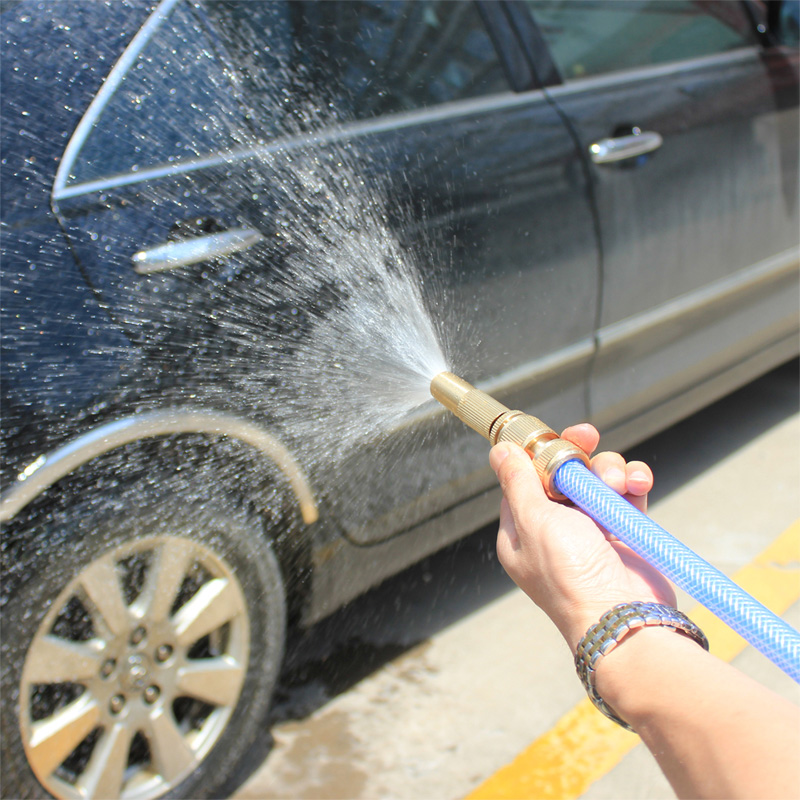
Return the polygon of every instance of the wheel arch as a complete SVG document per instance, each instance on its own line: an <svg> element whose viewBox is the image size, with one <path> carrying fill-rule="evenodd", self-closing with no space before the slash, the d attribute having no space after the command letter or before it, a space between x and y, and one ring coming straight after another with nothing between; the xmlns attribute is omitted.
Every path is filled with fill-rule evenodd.
<svg viewBox="0 0 800 800"><path fill-rule="evenodd" d="M249 421L228 413L201 409L177 408L150 411L127 416L103 423L69 440L57 448L40 455L20 471L15 482L0 495L0 522L10 522L34 500L61 480L96 458L119 448L148 439L178 434L199 434L207 437L224 436L246 444L275 465L287 481L304 523L308 526L318 519L319 514L316 499L308 479L300 465L286 446L265 429Z"/></svg>

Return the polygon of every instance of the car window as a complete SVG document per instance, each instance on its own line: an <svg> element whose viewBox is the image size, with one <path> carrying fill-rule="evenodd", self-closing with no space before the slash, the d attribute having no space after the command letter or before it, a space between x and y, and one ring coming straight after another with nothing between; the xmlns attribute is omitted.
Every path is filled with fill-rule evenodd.
<svg viewBox="0 0 800 800"><path fill-rule="evenodd" d="M795 0L783 0L778 7L778 35L781 43L788 46L797 47L800 43L800 3Z"/></svg>
<svg viewBox="0 0 800 800"><path fill-rule="evenodd" d="M659 64L723 52L754 44L749 20L740 4L729 2L692 2L686 0L565 0L527 0L563 78L569 80L625 69Z"/></svg>
<svg viewBox="0 0 800 800"><path fill-rule="evenodd" d="M348 113L358 118L411 110L510 90L500 62L473 2L451 2L447 0L409 0L405 2L384 2L373 0L344 0L340 2L311 2L293 3L297 58L306 66L313 86L331 86L334 101L343 105Z"/></svg>
<svg viewBox="0 0 800 800"><path fill-rule="evenodd" d="M227 150L306 125L319 124L319 116L308 115L309 109L324 110L323 119L365 119L510 90L502 66L474 3L443 0L348 0L320 2L275 2L271 0L208 0L194 4L179 4L158 29L126 74L88 135L71 170L69 182L81 182Z"/></svg>
<svg viewBox="0 0 800 800"><path fill-rule="evenodd" d="M188 4L179 4L160 25L107 101L72 165L68 183L80 183L116 174L132 172L160 164L184 160L234 146L240 117L230 74L218 56L219 48L208 28L200 23Z"/></svg>
<svg viewBox="0 0 800 800"><path fill-rule="evenodd" d="M274 24L264 25L261 20L276 13L276 4L267 0L242 3L235 0L207 0L203 5L251 93L251 103L267 100L301 108L322 104L335 109L340 118L360 119L421 108L510 90L496 51L481 20L476 3L445 0L327 0L323 2L297 0L279 4L285 19L277 37ZM280 67L276 70L276 51L280 53Z"/></svg>

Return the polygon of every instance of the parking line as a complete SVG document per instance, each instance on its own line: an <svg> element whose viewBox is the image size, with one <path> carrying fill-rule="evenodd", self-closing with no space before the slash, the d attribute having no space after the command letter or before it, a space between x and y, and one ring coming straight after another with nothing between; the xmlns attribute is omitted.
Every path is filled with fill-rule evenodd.
<svg viewBox="0 0 800 800"><path fill-rule="evenodd" d="M518 800L522 798L573 800L580 797L590 786L617 765L640 741L638 736L624 730L599 713L587 698L566 713L553 727L535 741L509 764L499 770L467 796L466 800ZM733 580L779 616L800 598L800 519L798 519L749 564L733 574ZM697 606L688 614L706 633L711 644L711 652L726 661L730 661L748 646L744 640L703 606Z"/></svg>

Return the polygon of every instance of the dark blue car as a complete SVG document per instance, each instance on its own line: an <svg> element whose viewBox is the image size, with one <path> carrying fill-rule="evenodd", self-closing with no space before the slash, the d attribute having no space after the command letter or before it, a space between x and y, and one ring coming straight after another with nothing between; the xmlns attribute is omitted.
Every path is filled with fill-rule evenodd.
<svg viewBox="0 0 800 800"><path fill-rule="evenodd" d="M591 418L609 447L621 450L798 355L798 3L788 2L355 0L322 2L207 0L22 0L2 3L2 317L3 795L10 797L221 797L231 792L255 765L248 753L266 734L287 631L305 629L382 579L497 517L498 496L483 442L432 405L392 405L405 386L404 367L381 354L413 352L418 335L442 341L448 363L509 406L536 413L554 427Z"/></svg>

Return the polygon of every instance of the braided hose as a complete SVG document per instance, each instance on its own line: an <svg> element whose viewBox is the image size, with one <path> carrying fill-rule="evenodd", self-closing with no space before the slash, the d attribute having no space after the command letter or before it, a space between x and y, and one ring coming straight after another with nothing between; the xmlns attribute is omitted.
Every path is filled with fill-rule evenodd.
<svg viewBox="0 0 800 800"><path fill-rule="evenodd" d="M800 634L714 567L615 492L577 460L569 460L555 471L554 482L559 491L593 519L672 581L711 611L800 684Z"/></svg>
<svg viewBox="0 0 800 800"><path fill-rule="evenodd" d="M431 394L466 424L494 444L505 441L516 443L529 453L546 493L553 499L568 499L677 585L705 606L800 684L800 634L715 568L611 489L588 469L588 457L576 445L562 439L539 419L507 407L453 373L442 372L431 380Z"/></svg>

